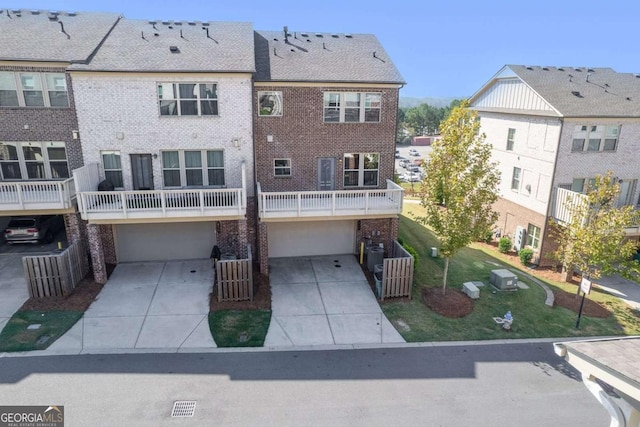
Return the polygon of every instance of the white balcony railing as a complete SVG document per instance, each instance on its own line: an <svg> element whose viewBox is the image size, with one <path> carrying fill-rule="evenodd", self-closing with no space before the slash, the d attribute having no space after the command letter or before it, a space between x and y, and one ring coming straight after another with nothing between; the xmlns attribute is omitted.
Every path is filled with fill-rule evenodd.
<svg viewBox="0 0 640 427"><path fill-rule="evenodd" d="M581 193L558 187L556 190L556 196L553 211L553 218L561 224L568 224L571 220L571 214L570 210L579 205L587 204L587 196Z"/></svg>
<svg viewBox="0 0 640 427"><path fill-rule="evenodd" d="M246 199L244 195L244 189L186 189L184 190L156 190L134 191L105 191L83 192L79 194L79 208L82 218L89 221L135 219L170 218L201 217L243 217L246 213Z"/></svg>
<svg viewBox="0 0 640 427"><path fill-rule="evenodd" d="M0 212L5 211L40 210L51 210L68 209L73 208L73 201L76 195L73 178L57 181L31 181L9 182L0 182Z"/></svg>
<svg viewBox="0 0 640 427"><path fill-rule="evenodd" d="M258 203L259 215L262 220L313 217L380 217L400 214L402 210L403 189L391 181L387 179L387 189L359 190L271 192L262 192L258 182Z"/></svg>

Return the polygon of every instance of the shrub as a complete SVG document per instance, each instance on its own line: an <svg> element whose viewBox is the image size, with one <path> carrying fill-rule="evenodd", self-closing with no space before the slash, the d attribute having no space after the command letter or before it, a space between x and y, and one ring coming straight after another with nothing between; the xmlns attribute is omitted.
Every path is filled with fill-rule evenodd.
<svg viewBox="0 0 640 427"><path fill-rule="evenodd" d="M508 253L511 248L511 241L509 237L505 236L504 236L499 240L498 245L499 252L504 253Z"/></svg>
<svg viewBox="0 0 640 427"><path fill-rule="evenodd" d="M522 264L525 265L529 264L533 256L533 250L529 248L522 248L518 253L518 255Z"/></svg>
<svg viewBox="0 0 640 427"><path fill-rule="evenodd" d="M489 243L493 240L493 231L491 230L486 230L486 231L482 233L479 235L477 240L480 242Z"/></svg>
<svg viewBox="0 0 640 427"><path fill-rule="evenodd" d="M419 257L417 251L411 246L407 244L403 243L401 243L403 247L409 254L413 256L414 260L414 267L417 266Z"/></svg>

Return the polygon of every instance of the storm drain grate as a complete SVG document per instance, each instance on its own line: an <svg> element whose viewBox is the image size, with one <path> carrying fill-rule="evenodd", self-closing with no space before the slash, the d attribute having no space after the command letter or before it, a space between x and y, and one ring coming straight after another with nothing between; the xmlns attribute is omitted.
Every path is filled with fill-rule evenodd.
<svg viewBox="0 0 640 427"><path fill-rule="evenodd" d="M195 411L196 401L175 401L171 414L171 417L193 417Z"/></svg>

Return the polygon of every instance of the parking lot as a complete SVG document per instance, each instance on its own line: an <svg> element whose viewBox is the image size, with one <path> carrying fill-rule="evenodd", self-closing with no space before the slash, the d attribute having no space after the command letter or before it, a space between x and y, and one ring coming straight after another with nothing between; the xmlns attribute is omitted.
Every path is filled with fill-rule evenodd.
<svg viewBox="0 0 640 427"><path fill-rule="evenodd" d="M430 146L397 145L395 149L399 151L399 157L397 156L395 160L395 173L399 176L401 180L408 181L412 180L415 181L421 181L424 175L424 169L421 167L417 173L409 174L407 168L401 165L401 160L409 160L411 166L419 163L427 159L431 150ZM409 152L415 150L413 153Z"/></svg>

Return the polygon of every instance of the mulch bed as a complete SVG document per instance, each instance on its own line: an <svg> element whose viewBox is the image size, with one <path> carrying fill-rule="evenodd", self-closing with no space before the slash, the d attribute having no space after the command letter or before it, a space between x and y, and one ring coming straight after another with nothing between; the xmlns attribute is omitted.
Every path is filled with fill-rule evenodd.
<svg viewBox="0 0 640 427"><path fill-rule="evenodd" d="M470 314L473 310L473 302L469 297L460 291L447 288L444 296L441 288L431 288L427 287L422 290L422 301L431 310L447 318L460 318Z"/></svg>
<svg viewBox="0 0 640 427"><path fill-rule="evenodd" d="M93 273L90 271L87 275L76 287L69 296L61 297L29 298L21 307L18 311L86 311L105 285L97 283L93 280ZM106 264L108 278L115 268L115 264Z"/></svg>
<svg viewBox="0 0 640 427"><path fill-rule="evenodd" d="M555 297L554 304L571 310L578 313L582 299L582 295L578 297L574 294L559 290L554 290L553 292ZM611 312L596 302L590 300L587 295L585 298L582 314L587 317L604 318L611 316Z"/></svg>
<svg viewBox="0 0 640 427"><path fill-rule="evenodd" d="M218 302L216 292L212 292L210 295L210 311L227 310L257 310L262 309L267 310L271 310L271 295L269 279L267 276L260 274L258 265L254 264L253 269L253 274L254 290L253 301L238 301Z"/></svg>

